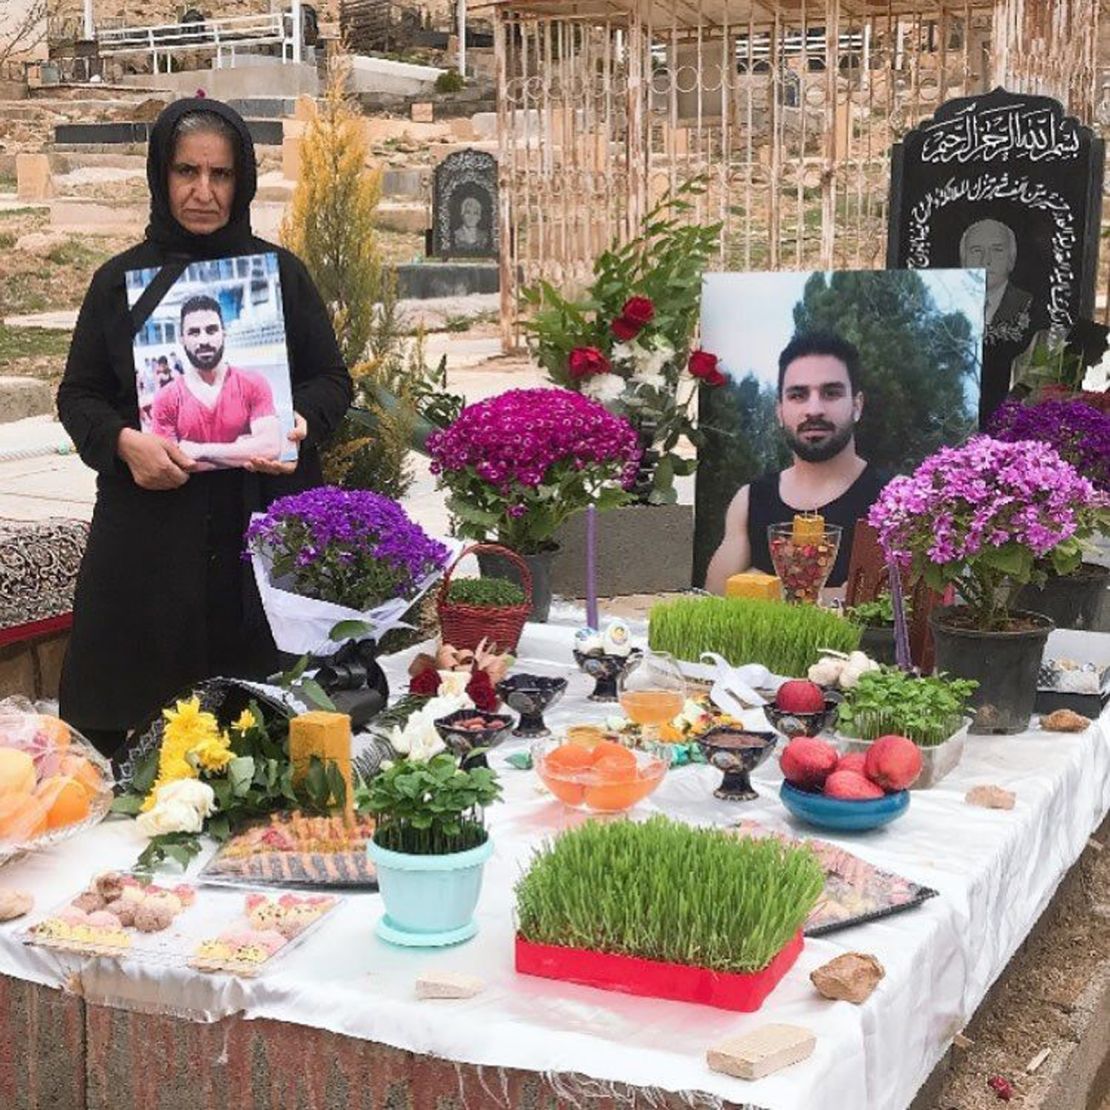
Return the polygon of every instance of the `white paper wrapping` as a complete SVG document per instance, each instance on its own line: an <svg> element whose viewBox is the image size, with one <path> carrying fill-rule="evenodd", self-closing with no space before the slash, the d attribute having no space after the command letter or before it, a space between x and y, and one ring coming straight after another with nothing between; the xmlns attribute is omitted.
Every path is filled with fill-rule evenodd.
<svg viewBox="0 0 1110 1110"><path fill-rule="evenodd" d="M332 641L329 634L335 625L343 621L362 621L370 627L366 635L378 640L393 628L413 628L403 618L412 607L442 576L442 570L425 577L411 597L393 599L363 612L333 603L304 597L275 586L271 580L272 560L266 551L252 550L251 562L264 610L276 645L281 651L297 655L311 654L320 657L330 656L339 650L344 641ZM457 557L463 546L457 539L440 539L448 548L447 566ZM256 513L251 520L260 519Z"/></svg>
<svg viewBox="0 0 1110 1110"><path fill-rule="evenodd" d="M882 868L939 890L939 896L908 912L808 942L798 962L755 1015L623 995L515 974L513 966L513 885L542 839L585 819L538 790L535 775L504 766L509 744L489 755L504 781L506 800L488 810L495 845L478 906L479 935L458 948L430 952L390 948L372 932L382 907L379 895L352 895L310 941L254 982L174 970L159 974L130 962L87 960L22 946L16 938L20 922L0 926L0 972L61 988L74 971L87 1001L215 1019L234 1013L297 1023L470 1064L558 1073L577 1072L600 1080L698 1092L769 1110L897 1110L906 1106L1016 950L1110 807L1110 714L1080 735L1033 731L1014 737L970 737L962 763L937 787L914 794L907 815L882 830L838 837L795 823L776 798L780 775L774 758L752 775L761 798L744 804L722 802L711 793L721 774L701 764L674 768L637 816L662 811L695 823L726 824L750 817L773 829L831 840ZM4 884L33 891L40 904L50 905L83 886L94 871L130 864L143 845L132 822L115 819L80 839L3 868ZM708 1071L704 1060L708 1045L771 1021L804 1025L818 1037L812 1058L773 1076L751 1083ZM874 953L888 973L864 1005L824 1001L809 984L809 971L847 950ZM529 626L520 646L519 671L565 675L571 662L572 627ZM413 982L427 968L481 975L488 988L474 999L446 1002L416 1001ZM546 717L551 725L604 720L614 707L585 700L594 682L575 670L565 697ZM1014 811L987 811L963 803L968 788L990 782L1016 792ZM397 689L403 685L408 653L382 661Z"/></svg>

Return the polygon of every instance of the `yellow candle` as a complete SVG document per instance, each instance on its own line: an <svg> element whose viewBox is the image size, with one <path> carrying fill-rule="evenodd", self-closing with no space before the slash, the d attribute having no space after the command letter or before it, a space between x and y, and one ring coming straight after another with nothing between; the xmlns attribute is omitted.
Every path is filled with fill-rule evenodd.
<svg viewBox="0 0 1110 1110"><path fill-rule="evenodd" d="M825 522L823 516L816 514L798 514L793 517L792 538L795 543L808 543L819 542L824 538L825 528Z"/></svg>
<svg viewBox="0 0 1110 1110"><path fill-rule="evenodd" d="M725 589L726 596L763 600L781 600L781 582L777 576L756 572L733 575L727 579Z"/></svg>
<svg viewBox="0 0 1110 1110"><path fill-rule="evenodd" d="M323 763L334 762L342 774L346 787L348 812L353 809L353 795L351 769L351 723L348 714L322 711L311 711L292 718L289 729L289 749L294 785L299 784L307 774L311 758L316 755Z"/></svg>

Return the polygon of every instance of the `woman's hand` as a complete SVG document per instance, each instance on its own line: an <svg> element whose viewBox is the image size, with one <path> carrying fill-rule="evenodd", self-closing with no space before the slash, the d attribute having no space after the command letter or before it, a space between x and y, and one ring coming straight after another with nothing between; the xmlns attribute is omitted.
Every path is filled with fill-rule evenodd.
<svg viewBox="0 0 1110 1110"><path fill-rule="evenodd" d="M141 488L151 490L166 490L181 487L196 468L196 463L190 458L174 443L152 434L142 433L131 428L121 430L117 443L117 454L128 466L135 482Z"/></svg>
<svg viewBox="0 0 1110 1110"><path fill-rule="evenodd" d="M296 470L297 460L286 462L259 457L255 457L245 464L245 469L253 472L271 475L286 475L291 474ZM307 424L304 418L298 413L294 412L294 426L287 437L290 442L298 443L306 437L307 431Z"/></svg>

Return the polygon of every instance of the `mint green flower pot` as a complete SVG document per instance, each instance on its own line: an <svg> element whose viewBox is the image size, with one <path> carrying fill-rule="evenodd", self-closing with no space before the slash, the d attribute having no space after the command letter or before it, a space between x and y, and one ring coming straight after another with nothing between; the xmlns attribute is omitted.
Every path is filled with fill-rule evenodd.
<svg viewBox="0 0 1110 1110"><path fill-rule="evenodd" d="M488 837L484 843L466 851L442 855L415 855L382 848L371 839L367 844L367 851L376 868L379 887L386 911L377 928L378 935L387 942L408 947L439 947L459 943L475 935L478 927L473 915L480 894L484 864L493 852L493 842Z"/></svg>

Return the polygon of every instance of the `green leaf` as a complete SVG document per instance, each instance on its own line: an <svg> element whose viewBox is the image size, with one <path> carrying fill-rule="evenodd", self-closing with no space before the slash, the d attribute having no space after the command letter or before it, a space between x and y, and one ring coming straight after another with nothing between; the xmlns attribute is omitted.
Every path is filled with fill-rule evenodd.
<svg viewBox="0 0 1110 1110"><path fill-rule="evenodd" d="M358 620L343 620L333 626L328 635L330 640L334 642L349 639L355 639L370 634L373 630L371 625L364 621Z"/></svg>
<svg viewBox="0 0 1110 1110"><path fill-rule="evenodd" d="M334 703L322 686L313 678L302 678L299 689L319 708L334 712L336 708Z"/></svg>
<svg viewBox="0 0 1110 1110"><path fill-rule="evenodd" d="M115 798L110 807L110 812L132 816L139 814L142 810L142 806L145 799L144 796L128 793Z"/></svg>
<svg viewBox="0 0 1110 1110"><path fill-rule="evenodd" d="M986 565L1018 581L1027 581L1032 569L1033 557L1032 552L1026 547L1011 542L997 547L983 547L978 559Z"/></svg>
<svg viewBox="0 0 1110 1110"><path fill-rule="evenodd" d="M147 754L139 763L132 778L131 789L136 793L144 795L148 794L156 780L160 756L160 747Z"/></svg>
<svg viewBox="0 0 1110 1110"><path fill-rule="evenodd" d="M285 688L292 686L301 676L307 668L309 661L309 657L306 653L293 666L290 670L281 675L280 680L280 685Z"/></svg>
<svg viewBox="0 0 1110 1110"><path fill-rule="evenodd" d="M335 807L341 809L345 807L347 799L347 793L346 782L343 775L335 761L329 760L327 764L326 773L330 804Z"/></svg>
<svg viewBox="0 0 1110 1110"><path fill-rule="evenodd" d="M250 755L233 758L228 765L226 775L231 793L234 797L244 797L249 789L253 779L255 770L255 761Z"/></svg>

